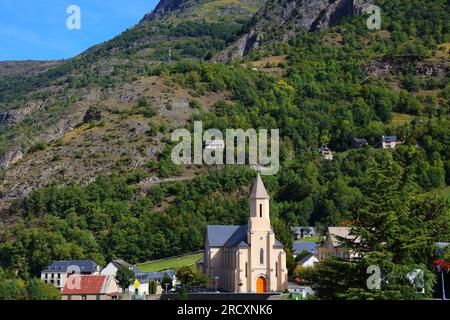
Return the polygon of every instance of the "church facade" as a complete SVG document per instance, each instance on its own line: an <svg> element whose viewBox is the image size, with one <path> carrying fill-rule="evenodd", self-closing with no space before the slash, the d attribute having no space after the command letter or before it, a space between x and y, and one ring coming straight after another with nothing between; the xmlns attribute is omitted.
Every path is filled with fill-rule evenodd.
<svg viewBox="0 0 450 320"><path fill-rule="evenodd" d="M215 283L215 287L219 288L224 291L242 293L249 293L280 292L286 290L288 281L287 277L286 256L283 245L277 241L270 222L269 197L259 173L249 199L250 217L247 225L237 226L219 226L211 225L207 227L206 247L204 254L202 269Z"/></svg>

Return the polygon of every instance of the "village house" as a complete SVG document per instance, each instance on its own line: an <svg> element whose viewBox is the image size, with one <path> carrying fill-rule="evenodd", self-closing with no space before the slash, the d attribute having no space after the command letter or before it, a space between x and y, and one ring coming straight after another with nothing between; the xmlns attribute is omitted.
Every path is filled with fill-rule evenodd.
<svg viewBox="0 0 450 320"><path fill-rule="evenodd" d="M395 149L397 145L401 144L402 143L398 141L396 136L382 136L382 149L385 150L393 150Z"/></svg>
<svg viewBox="0 0 450 320"><path fill-rule="evenodd" d="M351 228L347 227L328 227L328 230L325 239L318 247L318 260L320 261L332 256L343 259L351 259L355 258L359 256L359 254L351 251L342 245L342 240L349 240L357 242L361 240L356 238L356 236L351 234Z"/></svg>
<svg viewBox="0 0 450 320"><path fill-rule="evenodd" d="M292 227L291 230L294 234L294 240L298 240L309 237L313 237L317 235L316 229L313 227L306 227L303 226L299 227Z"/></svg>
<svg viewBox="0 0 450 320"><path fill-rule="evenodd" d="M354 138L353 144L355 148L362 148L368 146L368 143L366 139L362 138Z"/></svg>
<svg viewBox="0 0 450 320"><path fill-rule="evenodd" d="M81 275L75 274L69 276L62 290L62 300L116 300L119 294L119 288L113 276L109 275Z"/></svg>
<svg viewBox="0 0 450 320"><path fill-rule="evenodd" d="M149 284L151 281L155 281L157 285L157 290L156 294L161 294L164 288L161 287L161 282L165 276L169 277L172 281L172 287L176 287L177 281L176 276L176 272L173 270L166 270L168 271L156 272L140 272L140 271L136 273L136 278L133 284L129 286L129 292L142 296L148 295L150 290L149 289Z"/></svg>
<svg viewBox="0 0 450 320"><path fill-rule="evenodd" d="M269 210L269 196L262 181L261 176L258 174L249 199L250 214L248 225L234 226L223 226L211 225L207 227L206 247L202 264L202 271L212 279L216 287L225 291L238 293L250 292L259 293L284 291L287 287L287 279L286 256L283 245L275 239L275 235L271 226Z"/></svg>
<svg viewBox="0 0 450 320"><path fill-rule="evenodd" d="M321 147L319 150L323 159L328 160L333 160L334 158L334 156L330 148L326 147Z"/></svg>
<svg viewBox="0 0 450 320"><path fill-rule="evenodd" d="M100 268L94 261L90 260L72 260L68 261L56 261L51 264L41 271L41 279L48 284L51 284L60 289L64 288L66 282L68 277L72 274L91 275L95 274L99 274Z"/></svg>
<svg viewBox="0 0 450 320"><path fill-rule="evenodd" d="M303 267L314 267L315 264L319 261L314 253L310 253L298 261L298 265L302 266Z"/></svg>
<svg viewBox="0 0 450 320"><path fill-rule="evenodd" d="M133 267L134 266L125 261L121 259L111 261L105 268L103 268L100 274L103 275L111 275L115 277L120 267L126 267L130 269L130 271Z"/></svg>

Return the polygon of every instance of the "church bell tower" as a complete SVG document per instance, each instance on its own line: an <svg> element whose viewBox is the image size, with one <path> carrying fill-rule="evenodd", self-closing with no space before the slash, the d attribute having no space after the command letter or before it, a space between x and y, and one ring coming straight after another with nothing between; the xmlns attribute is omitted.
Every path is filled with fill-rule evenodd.
<svg viewBox="0 0 450 320"><path fill-rule="evenodd" d="M257 178L252 190L251 194L249 198L250 215L249 222L249 232L260 231L269 231L271 230L269 210L269 200L270 198L266 190L263 182L259 173L258 172Z"/></svg>

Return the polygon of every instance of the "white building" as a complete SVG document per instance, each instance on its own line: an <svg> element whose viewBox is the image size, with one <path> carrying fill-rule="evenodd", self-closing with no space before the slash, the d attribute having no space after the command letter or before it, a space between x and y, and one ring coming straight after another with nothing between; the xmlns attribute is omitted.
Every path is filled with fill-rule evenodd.
<svg viewBox="0 0 450 320"><path fill-rule="evenodd" d="M100 271L100 267L94 261L90 260L71 260L69 261L56 261L44 269L41 273L41 279L48 284L51 284L60 289L64 288L68 277L73 274L86 275L98 275Z"/></svg>
<svg viewBox="0 0 450 320"><path fill-rule="evenodd" d="M303 267L314 267L315 264L319 261L315 255L311 253L310 253L299 261L298 264L299 265Z"/></svg>
<svg viewBox="0 0 450 320"><path fill-rule="evenodd" d="M100 274L103 275L111 275L115 277L120 267L126 267L130 269L130 271L133 266L127 262L121 259L117 259L119 260L114 260L109 263L105 268L103 268Z"/></svg>
<svg viewBox="0 0 450 320"><path fill-rule="evenodd" d="M385 150L390 149L394 150L398 144L401 144L397 141L397 137L395 136L382 136L382 149Z"/></svg>

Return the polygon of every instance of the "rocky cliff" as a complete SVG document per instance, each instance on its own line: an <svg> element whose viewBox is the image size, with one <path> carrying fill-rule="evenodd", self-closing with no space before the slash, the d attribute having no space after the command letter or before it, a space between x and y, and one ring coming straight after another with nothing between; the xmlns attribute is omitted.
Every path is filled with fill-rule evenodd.
<svg viewBox="0 0 450 320"><path fill-rule="evenodd" d="M250 50L256 48L267 41L274 40L282 40L287 41L299 32L320 30L337 23L341 17L364 13L366 9L374 1L370 0L363 1L361 0L336 0L332 1L326 0L270 0L258 13L255 17L251 30L239 39L226 50L220 53L216 58L218 60L231 60L245 56Z"/></svg>

